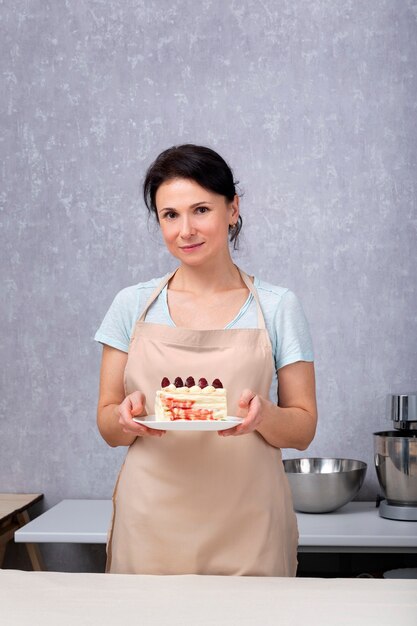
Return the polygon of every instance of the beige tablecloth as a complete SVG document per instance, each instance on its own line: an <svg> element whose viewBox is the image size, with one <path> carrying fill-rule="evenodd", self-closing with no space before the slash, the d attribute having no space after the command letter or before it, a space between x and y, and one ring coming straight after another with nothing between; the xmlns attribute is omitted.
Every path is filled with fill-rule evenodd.
<svg viewBox="0 0 417 626"><path fill-rule="evenodd" d="M12 570L0 570L0 624L7 626L105 626L109 625L230 626L294 626L336 626L383 626L388 625L417 626L417 580L331 579L182 576L140 576L38 572L24 572Z"/></svg>

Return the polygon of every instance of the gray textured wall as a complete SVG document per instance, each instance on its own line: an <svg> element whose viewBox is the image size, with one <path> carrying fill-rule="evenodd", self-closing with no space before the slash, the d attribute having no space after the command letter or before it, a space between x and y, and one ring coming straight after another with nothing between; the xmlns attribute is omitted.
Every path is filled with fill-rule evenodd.
<svg viewBox="0 0 417 626"><path fill-rule="evenodd" d="M160 150L175 143L194 142L214 146L231 162L243 190L244 241L236 262L266 280L291 288L300 296L309 320L315 344L320 425L309 455L346 456L365 460L370 464L361 499L373 498L378 490L372 459L372 432L384 427L385 396L389 391L417 389L416 186L417 106L416 102L417 4L414 0L347 1L265 0L223 1L145 0L1 1L1 200L2 266L0 437L0 491L45 492L47 507L66 497L110 497L123 451L108 449L96 432L95 416L101 348L91 339L115 293L122 287L163 273L173 266L154 228L149 230L139 188L146 167ZM50 568L96 567L103 555L55 547L46 552Z"/></svg>

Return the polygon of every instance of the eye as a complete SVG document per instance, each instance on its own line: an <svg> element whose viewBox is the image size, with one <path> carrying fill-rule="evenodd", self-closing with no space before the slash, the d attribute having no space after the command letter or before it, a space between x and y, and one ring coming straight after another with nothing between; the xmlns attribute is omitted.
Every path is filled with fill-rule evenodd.
<svg viewBox="0 0 417 626"><path fill-rule="evenodd" d="M196 212L202 214L203 214L210 211L209 210L207 207L203 206L200 206L196 208Z"/></svg>
<svg viewBox="0 0 417 626"><path fill-rule="evenodd" d="M176 218L177 217L177 213L174 211L168 211L163 214L163 219L166 219L170 221Z"/></svg>

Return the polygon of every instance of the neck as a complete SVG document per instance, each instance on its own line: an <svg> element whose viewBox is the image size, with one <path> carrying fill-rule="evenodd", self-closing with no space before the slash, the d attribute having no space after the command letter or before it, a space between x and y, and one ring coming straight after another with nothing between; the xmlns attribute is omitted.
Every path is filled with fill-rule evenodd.
<svg viewBox="0 0 417 626"><path fill-rule="evenodd" d="M170 288L175 290L188 291L198 295L218 292L240 287L244 285L239 272L237 268L229 256L228 262L214 260L210 265L198 266L181 265L170 282Z"/></svg>

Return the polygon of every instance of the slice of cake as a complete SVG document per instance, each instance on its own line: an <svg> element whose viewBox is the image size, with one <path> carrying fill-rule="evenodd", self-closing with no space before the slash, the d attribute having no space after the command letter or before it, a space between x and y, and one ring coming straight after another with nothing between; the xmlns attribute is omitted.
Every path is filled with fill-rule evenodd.
<svg viewBox="0 0 417 626"><path fill-rule="evenodd" d="M161 383L161 389L156 392L155 407L156 421L179 420L221 420L227 418L227 394L220 380L216 378L210 386L205 378L201 378L196 386L194 378L190 376L186 380L184 384L181 378L177 377L173 384L165 377Z"/></svg>

